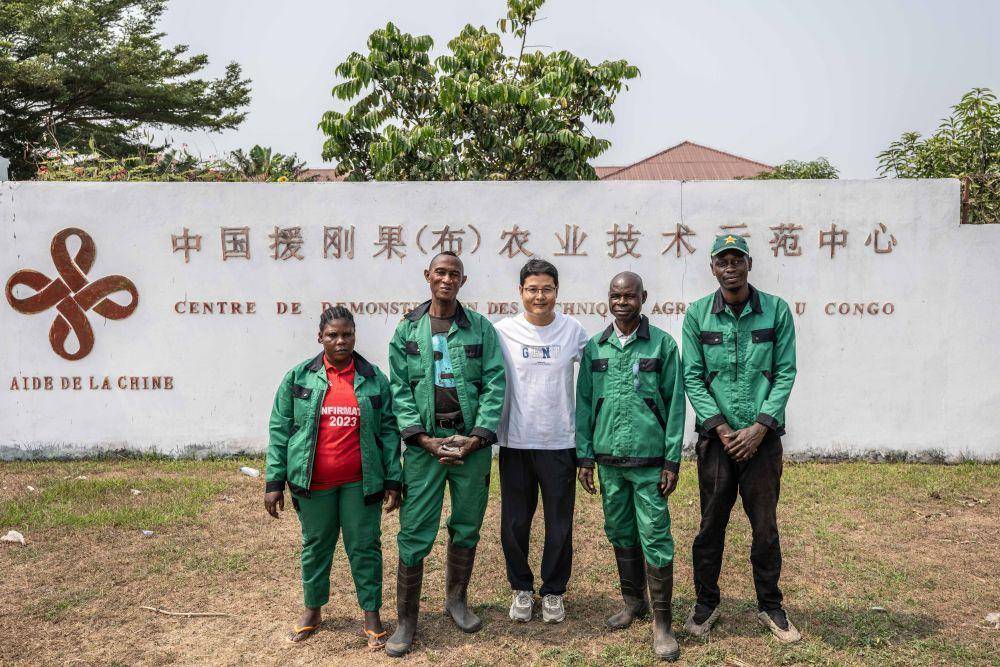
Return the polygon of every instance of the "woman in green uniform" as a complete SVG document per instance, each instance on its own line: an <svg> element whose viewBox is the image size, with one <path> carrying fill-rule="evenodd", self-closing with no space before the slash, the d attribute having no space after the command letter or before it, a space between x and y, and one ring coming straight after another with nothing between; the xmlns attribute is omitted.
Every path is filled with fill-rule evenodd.
<svg viewBox="0 0 1000 667"><path fill-rule="evenodd" d="M270 419L270 436L266 469L265 509L275 519L284 507L284 489L287 484L302 527L302 577L305 608L289 638L294 643L306 639L321 627L321 607L329 601L331 559L338 536L342 533L360 607L364 613L364 631L371 649L383 648L386 634L379 615L382 599L381 510L391 512L399 507L401 482L400 439L393 412L389 383L384 373L355 352L355 323L349 310L340 306L326 309L321 316L318 340L324 352L299 364L286 373L277 392Z"/></svg>

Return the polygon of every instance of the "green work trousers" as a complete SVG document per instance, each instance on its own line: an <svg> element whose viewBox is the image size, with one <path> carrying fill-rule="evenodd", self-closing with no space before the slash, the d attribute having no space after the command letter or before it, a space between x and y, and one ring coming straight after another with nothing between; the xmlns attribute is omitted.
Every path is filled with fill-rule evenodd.
<svg viewBox="0 0 1000 667"><path fill-rule="evenodd" d="M440 525L446 480L450 491L451 513L447 523L450 541L458 547L471 548L477 545L488 499L492 458L492 447L485 447L469 454L460 466L444 465L420 447L408 446L403 454L403 482L404 496L400 513L400 528L397 538L399 555L403 563L409 567L417 564L431 551Z"/></svg>
<svg viewBox="0 0 1000 667"><path fill-rule="evenodd" d="M343 533L344 545L349 561L359 605L363 611L378 611L382 604L381 503L365 504L361 481L312 493L310 498L292 496L302 527L302 551L301 560L304 603L307 608L320 608L328 602L332 559L339 532Z"/></svg>
<svg viewBox="0 0 1000 667"><path fill-rule="evenodd" d="M633 548L641 545L646 561L654 567L664 567L673 562L674 550L667 499L660 495L658 486L662 469L658 466L634 467L605 466L599 466L599 475L605 521L605 532L612 545L621 548Z"/></svg>

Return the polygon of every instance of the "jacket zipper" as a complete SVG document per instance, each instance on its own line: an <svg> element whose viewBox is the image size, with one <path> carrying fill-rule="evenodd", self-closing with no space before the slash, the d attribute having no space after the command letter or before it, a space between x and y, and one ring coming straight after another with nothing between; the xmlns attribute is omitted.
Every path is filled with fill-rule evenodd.
<svg viewBox="0 0 1000 667"><path fill-rule="evenodd" d="M318 444L318 434L320 414L325 398L325 390L323 396L317 404L314 416L313 445L310 451L310 455L307 467L307 491L311 485L316 448Z"/></svg>
<svg viewBox="0 0 1000 667"><path fill-rule="evenodd" d="M734 382L738 381L739 363L738 333L738 319L734 331L734 348L736 365L735 370L735 377Z"/></svg>

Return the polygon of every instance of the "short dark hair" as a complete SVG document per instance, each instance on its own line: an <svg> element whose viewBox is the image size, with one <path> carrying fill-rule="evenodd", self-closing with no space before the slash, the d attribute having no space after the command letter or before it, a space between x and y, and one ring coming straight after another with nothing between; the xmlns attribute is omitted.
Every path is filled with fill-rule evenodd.
<svg viewBox="0 0 1000 667"><path fill-rule="evenodd" d="M437 260L443 256L451 257L455 258L458 262L464 275L464 264L458 254L449 250L440 252L432 257L428 266L429 269Z"/></svg>
<svg viewBox="0 0 1000 667"><path fill-rule="evenodd" d="M320 333L331 322L337 320L344 320L350 323L353 328L355 325L353 315L349 309L343 306L337 305L326 308L322 313L319 325Z"/></svg>
<svg viewBox="0 0 1000 667"><path fill-rule="evenodd" d="M532 275L548 275L552 278L557 288L559 284L558 271L553 264L543 259L533 258L528 261L520 270L520 285L524 285L526 278Z"/></svg>

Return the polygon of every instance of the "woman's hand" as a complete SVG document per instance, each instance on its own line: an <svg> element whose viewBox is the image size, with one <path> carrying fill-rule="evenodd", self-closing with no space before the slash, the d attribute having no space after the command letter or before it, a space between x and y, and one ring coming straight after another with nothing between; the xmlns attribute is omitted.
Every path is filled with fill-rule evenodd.
<svg viewBox="0 0 1000 667"><path fill-rule="evenodd" d="M383 503L385 513L391 513L400 507L401 501L400 491L395 489L390 489L385 492Z"/></svg>
<svg viewBox="0 0 1000 667"><path fill-rule="evenodd" d="M284 512L284 495L283 491L273 491L265 494L264 502L266 511L274 518L279 518L279 510Z"/></svg>

